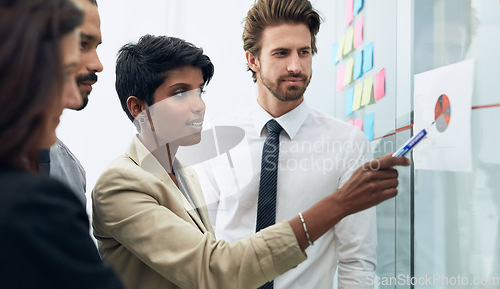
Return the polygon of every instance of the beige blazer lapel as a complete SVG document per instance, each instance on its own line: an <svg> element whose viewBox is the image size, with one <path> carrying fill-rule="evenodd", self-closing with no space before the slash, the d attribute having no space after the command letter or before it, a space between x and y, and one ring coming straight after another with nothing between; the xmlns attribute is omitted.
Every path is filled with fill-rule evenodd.
<svg viewBox="0 0 500 289"><path fill-rule="evenodd" d="M174 167L176 167L176 172L181 175L181 178L185 181L186 189L191 193L191 197L194 203L198 210L199 216L193 211L196 215L205 228L203 231L208 231L214 235L214 232L210 222L204 198L202 194L202 190L198 181L195 171L188 167L185 167L176 160L176 163L174 163ZM186 200L188 205L192 208L189 202Z"/></svg>
<svg viewBox="0 0 500 289"><path fill-rule="evenodd" d="M200 214L199 216L198 214L189 201L180 190L176 187L177 191L182 195L184 207L191 217L202 231L202 232L206 232L207 228L205 224L201 218L200 219L201 213L201 208L197 200L196 193L193 189L192 180L191 182L192 177L191 172L186 172L186 168L179 163L176 158L174 161L174 167L176 174L178 177L178 183L183 182L186 186L185 190L187 190L191 195L192 200L198 211Z"/></svg>
<svg viewBox="0 0 500 289"><path fill-rule="evenodd" d="M193 221L200 229L203 232L209 231L213 233L213 230L210 225L208 227L204 224L210 224L208 218L204 217L209 215L205 212L202 215L201 211L206 211L206 210L203 206L203 210L200 209L200 214L204 220L200 218L188 200L171 179L167 172L154 156L153 156L136 135L133 140L126 154L139 166L144 170L150 173L156 177L166 186L168 191L174 193L176 198L183 203L185 209ZM192 172L188 173L184 172L186 170L175 158L174 163L174 168L179 167L179 171L183 174L183 177L196 205L201 204L197 195L200 190L198 185L198 192L192 183ZM207 221L209 223L203 223Z"/></svg>

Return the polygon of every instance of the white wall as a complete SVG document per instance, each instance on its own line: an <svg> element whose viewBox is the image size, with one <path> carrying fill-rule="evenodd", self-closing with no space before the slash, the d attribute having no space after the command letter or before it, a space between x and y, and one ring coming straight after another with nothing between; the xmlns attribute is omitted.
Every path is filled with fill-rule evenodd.
<svg viewBox="0 0 500 289"><path fill-rule="evenodd" d="M117 52L121 46L131 41L137 41L139 37L145 34L166 35L179 37L202 47L215 64L215 75L207 90L207 117L212 118L246 107L256 98L256 88L251 79L251 73L246 71L246 65L241 37L242 31L242 21L254 0L144 0L140 1L124 0L98 0L103 40L103 44L97 49L105 70L99 74L99 80L90 96L89 106L80 112L65 110L58 131L59 138L68 145L87 171L87 197L90 205L90 193L98 177L108 163L125 151L135 130L121 108L114 86L115 79L114 68ZM317 42L319 52L313 59L313 79L306 93L309 105L328 113L333 113L334 82L333 75L333 68L330 64L331 45L335 37L332 32L333 28L334 2L327 0L312 1L315 8L319 10L325 21L321 27Z"/></svg>

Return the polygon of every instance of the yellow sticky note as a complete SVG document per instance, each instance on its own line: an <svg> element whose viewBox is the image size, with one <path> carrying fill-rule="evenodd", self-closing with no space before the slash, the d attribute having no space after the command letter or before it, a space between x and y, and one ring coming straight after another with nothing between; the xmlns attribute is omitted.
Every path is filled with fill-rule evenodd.
<svg viewBox="0 0 500 289"><path fill-rule="evenodd" d="M339 43L339 45L337 50L336 61L340 61L341 60L343 56L343 52L345 43L345 35L344 35L340 38Z"/></svg>
<svg viewBox="0 0 500 289"><path fill-rule="evenodd" d="M373 84L374 80L373 77L369 77L364 80L363 94L361 104L363 106L367 105L372 103L372 98L373 92L372 94L373 88Z"/></svg>
<svg viewBox="0 0 500 289"><path fill-rule="evenodd" d="M345 35L344 51L343 52L344 56L346 56L353 50L354 32L354 27L351 25L348 29Z"/></svg>
<svg viewBox="0 0 500 289"><path fill-rule="evenodd" d="M346 85L352 82L353 73L354 63L354 58L352 57L346 61L345 68L344 85Z"/></svg>
<svg viewBox="0 0 500 289"><path fill-rule="evenodd" d="M356 84L354 88L354 93L352 110L355 111L359 109L360 109L361 104L361 100L363 89L363 82L359 82L361 83Z"/></svg>

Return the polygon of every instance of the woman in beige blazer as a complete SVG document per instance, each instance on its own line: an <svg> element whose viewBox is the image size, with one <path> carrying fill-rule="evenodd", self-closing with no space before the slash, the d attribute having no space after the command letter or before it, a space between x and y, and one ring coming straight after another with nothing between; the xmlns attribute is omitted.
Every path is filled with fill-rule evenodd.
<svg viewBox="0 0 500 289"><path fill-rule="evenodd" d="M345 216L372 206L395 195L397 183L389 185L376 182L361 186L373 179L397 178L397 172L390 166L407 163L407 159L386 157L367 164L381 169L358 169L344 187L303 213L303 221L298 217L288 221L284 220L249 237L232 243L215 239L197 177L191 169L182 166L174 157L179 146L191 145L200 141L205 105L201 98L205 86L211 79L214 69L210 60L201 49L178 38L146 35L135 44L126 44L119 52L116 70L117 75L116 86L123 109L139 130L133 139L126 153L112 162L98 180L92 193L93 203L93 226L102 256L117 272L127 288L145 289L150 288L256 288L292 268L306 259L305 249Z"/></svg>

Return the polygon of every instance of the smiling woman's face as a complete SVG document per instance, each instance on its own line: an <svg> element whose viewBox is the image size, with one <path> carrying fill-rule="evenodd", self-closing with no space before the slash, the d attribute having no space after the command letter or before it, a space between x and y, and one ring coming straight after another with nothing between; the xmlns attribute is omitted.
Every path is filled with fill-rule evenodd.
<svg viewBox="0 0 500 289"><path fill-rule="evenodd" d="M201 139L201 133L205 110L205 104L201 98L201 93L204 88L204 82L201 68L192 66L186 66L168 71L166 79L154 92L154 103L149 109L155 131L160 143L169 143L180 146L186 146L198 143Z"/></svg>

